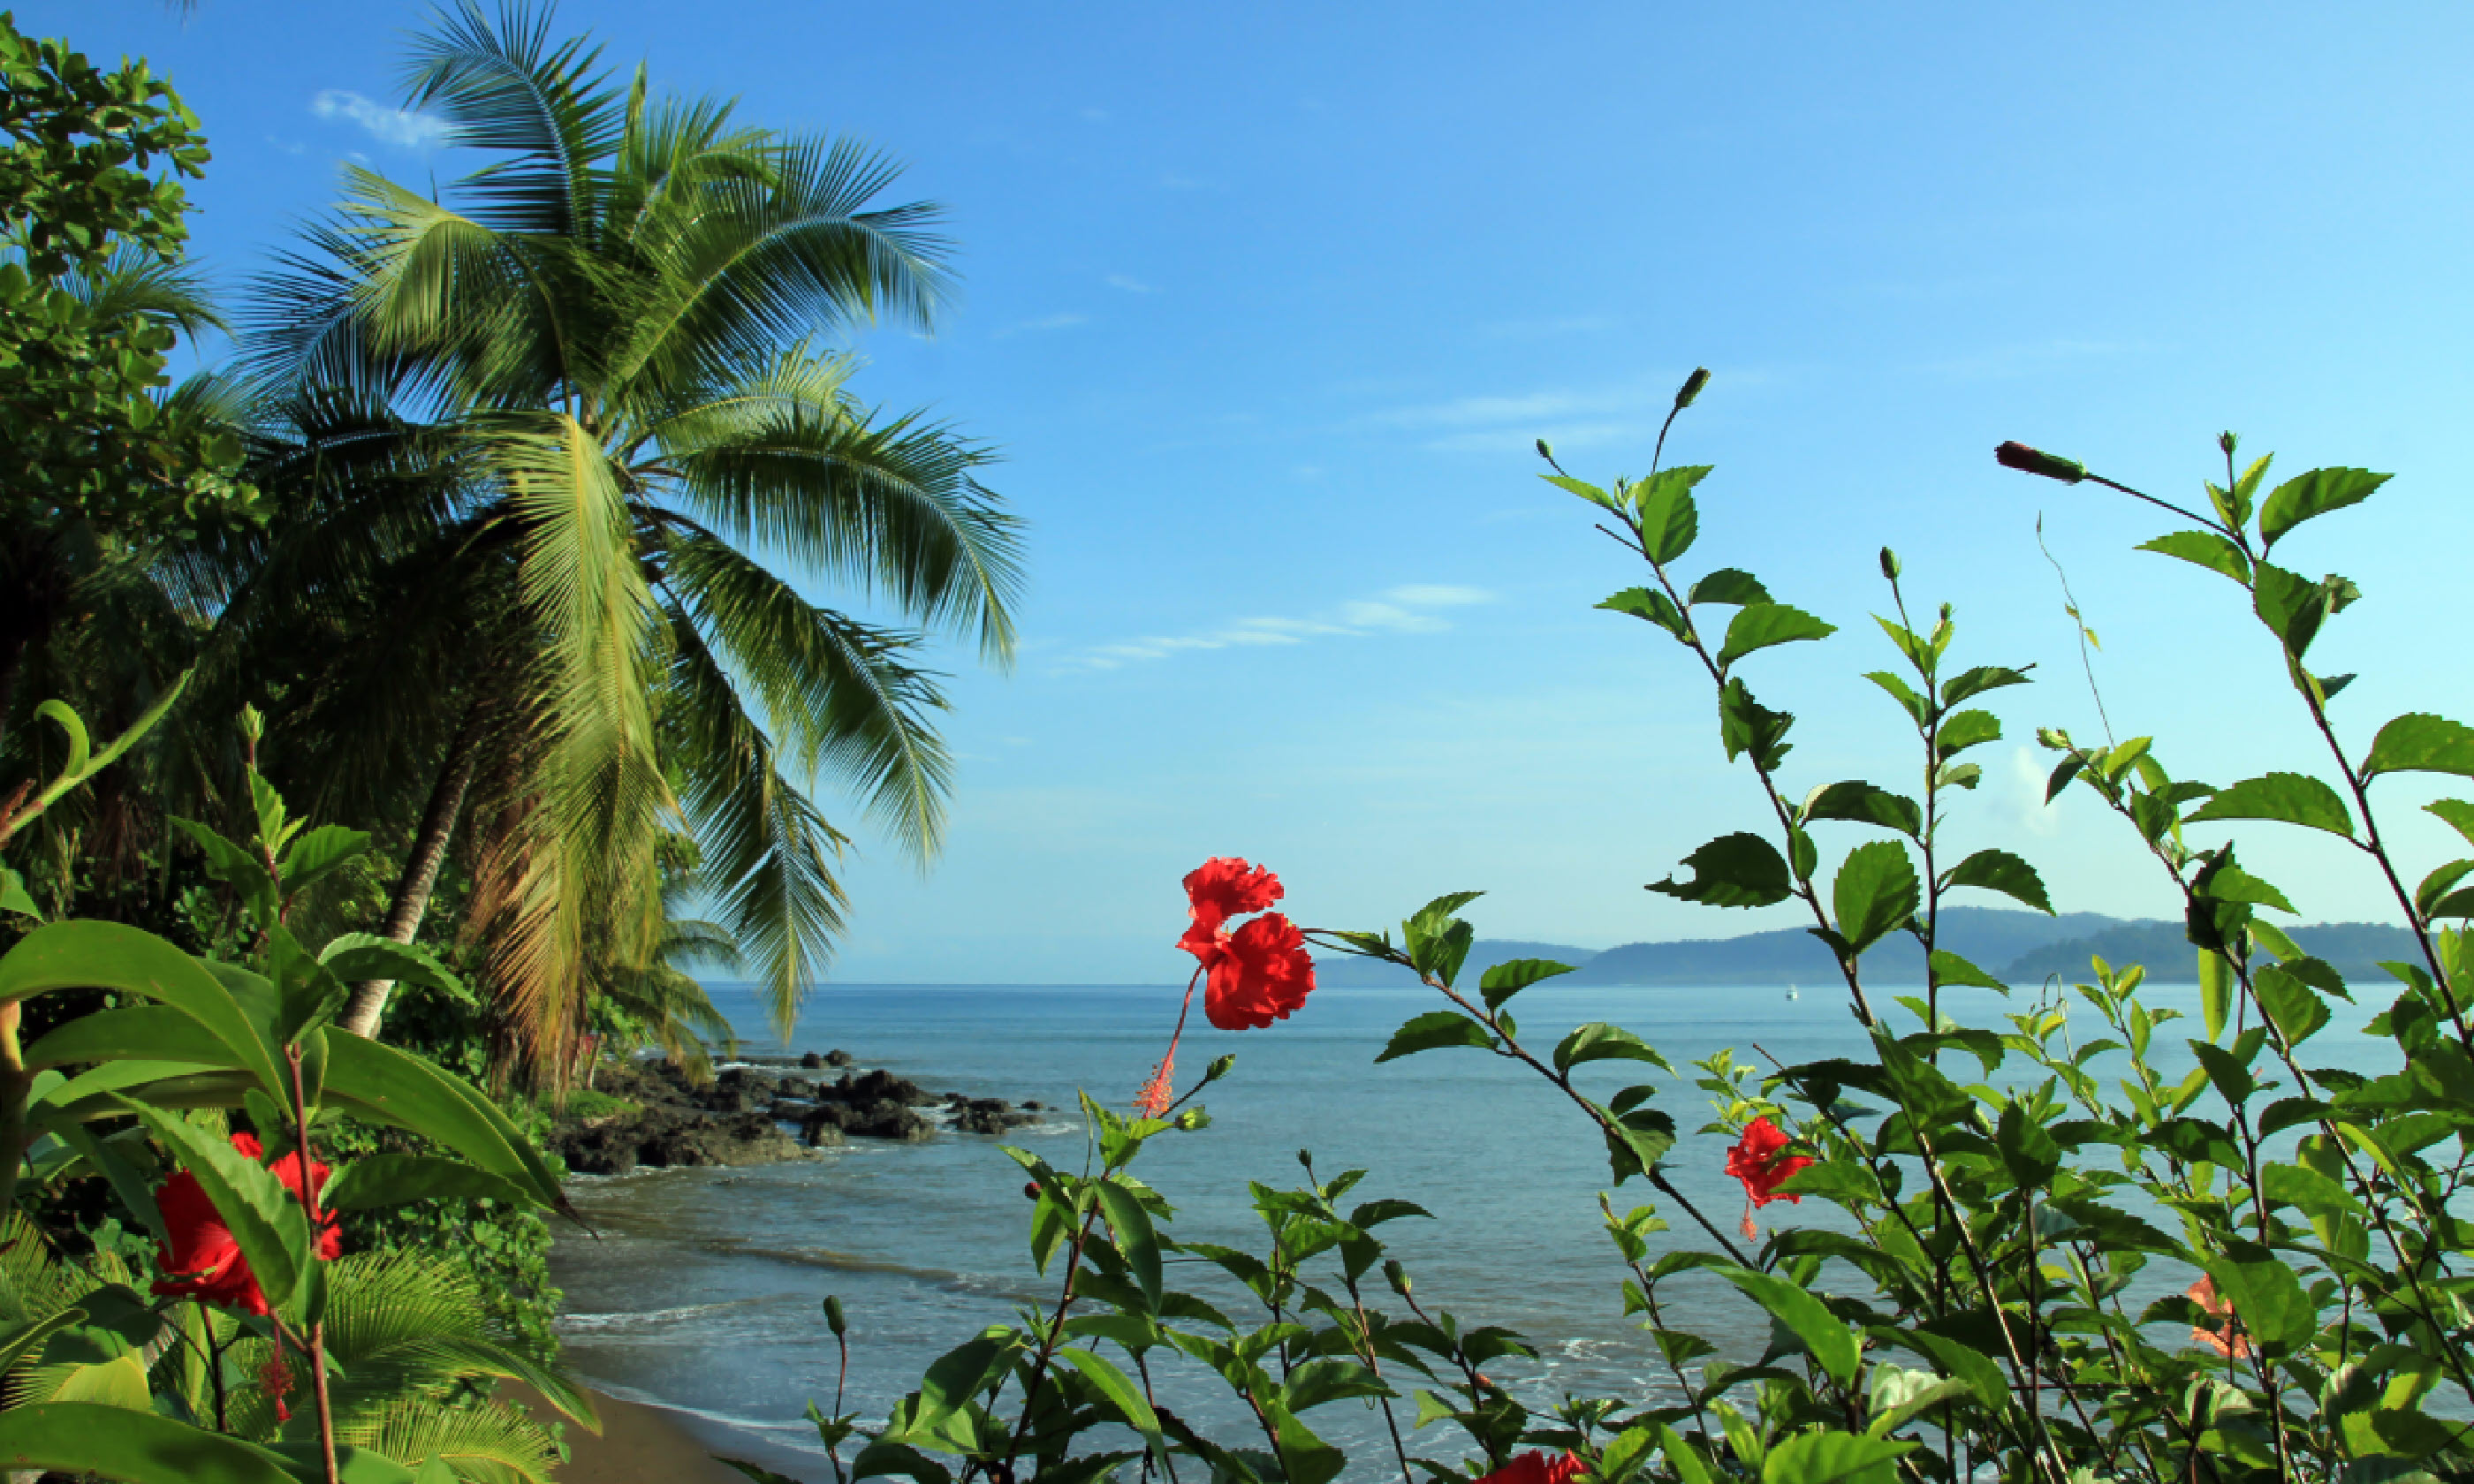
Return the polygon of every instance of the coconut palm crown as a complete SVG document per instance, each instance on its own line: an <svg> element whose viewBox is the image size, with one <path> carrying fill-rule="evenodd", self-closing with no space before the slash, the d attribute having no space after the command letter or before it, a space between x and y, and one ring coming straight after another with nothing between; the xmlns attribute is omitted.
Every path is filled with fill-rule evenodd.
<svg viewBox="0 0 2474 1484"><path fill-rule="evenodd" d="M667 828L693 838L713 914L740 942L786 1029L843 922L834 865L844 839L806 793L820 770L854 792L877 825L924 864L939 847L951 764L930 719L946 702L916 656L933 632L970 636L989 663L1010 660L1019 581L1018 522L976 478L988 454L939 422L871 413L848 390L856 363L833 343L884 319L929 325L950 287L932 205L876 205L897 170L862 147L737 124L731 104L617 85L587 40L552 41L547 11L513 4L490 17L467 0L413 44L406 102L449 120L452 143L493 157L434 198L362 168L347 171L344 204L269 281L248 337L250 366L268 409L258 449L265 475L288 491L287 518L225 565L227 627L274 624L324 585L430 595L425 660L398 672L411 690L387 710L433 713L444 757L413 854L444 847L433 817L472 819L475 930L488 933L493 982L544 1061L578 1027L589 944L634 943L636 962L654 963L663 921L655 841ZM780 567L841 585L902 626L873 624L810 601ZM347 1017L366 1033L376 1027L383 987Z"/></svg>

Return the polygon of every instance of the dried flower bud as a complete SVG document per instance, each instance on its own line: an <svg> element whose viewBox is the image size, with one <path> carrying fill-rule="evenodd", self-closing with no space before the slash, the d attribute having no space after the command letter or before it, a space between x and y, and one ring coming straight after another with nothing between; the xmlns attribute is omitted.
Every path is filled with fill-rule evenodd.
<svg viewBox="0 0 2474 1484"><path fill-rule="evenodd" d="M823 1310L830 1331L838 1337L846 1333L846 1319L841 1303L837 1296L829 1296L823 1300Z"/></svg>
<svg viewBox="0 0 2474 1484"><path fill-rule="evenodd" d="M1676 395L1674 406L1678 411L1690 406L1710 379L1710 371L1706 368L1697 368L1685 381Z"/></svg>
<svg viewBox="0 0 2474 1484"><path fill-rule="evenodd" d="M2086 477L2086 468L2078 463L2054 456L2012 440L1998 446L1996 452L1997 460L2002 467L2069 483L2078 483Z"/></svg>

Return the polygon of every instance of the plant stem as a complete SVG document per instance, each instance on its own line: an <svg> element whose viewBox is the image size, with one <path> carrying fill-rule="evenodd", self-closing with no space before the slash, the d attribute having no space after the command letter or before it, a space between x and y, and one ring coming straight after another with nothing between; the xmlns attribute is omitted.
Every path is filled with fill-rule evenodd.
<svg viewBox="0 0 2474 1484"><path fill-rule="evenodd" d="M310 1250L306 1256L311 1264L319 1260L316 1250L324 1224L315 1182L312 1178L312 1161L301 1048L297 1041L285 1046L296 1126L295 1156L300 1173L302 1198L308 1215ZM339 1484L334 1425L325 1361L323 1319L308 1326L306 1344L320 1434L325 1484Z"/></svg>

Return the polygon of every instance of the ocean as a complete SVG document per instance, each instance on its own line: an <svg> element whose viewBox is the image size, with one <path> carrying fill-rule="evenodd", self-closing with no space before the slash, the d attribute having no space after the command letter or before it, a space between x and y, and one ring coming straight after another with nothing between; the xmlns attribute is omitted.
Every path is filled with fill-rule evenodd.
<svg viewBox="0 0 2474 1484"><path fill-rule="evenodd" d="M747 987L716 986L715 1001L759 1050L841 1049L942 1092L1038 1101L1054 1111L1003 1138L944 1133L917 1145L859 1139L812 1161L742 1169L657 1170L573 1181L570 1192L596 1234L564 1232L552 1256L569 1365L614 1394L673 1407L717 1446L805 1480L829 1477L803 1409L833 1404L837 1352L819 1305L838 1294L850 1318L847 1407L879 1419L936 1357L1028 1303L1054 1304L1055 1281L1032 1269L1023 1173L998 1147L1007 1142L1079 1169L1086 1142L1076 1092L1123 1110L1167 1044L1183 987L837 986L817 992L787 1049L770 1037ZM1378 1065L1373 1060L1402 1019L1442 1004L1431 991L1325 988L1290 1019L1260 1031L1218 1032L1194 1014L1178 1055L1181 1091L1214 1056L1236 1053L1234 1072L1204 1094L1210 1128L1154 1138L1133 1170L1177 1208L1173 1235L1261 1250L1248 1182L1299 1185L1298 1150L1311 1150L1318 1175L1368 1171L1348 1199L1405 1198L1433 1213L1382 1227L1423 1305L1521 1331L1540 1351L1537 1363L1489 1369L1540 1405L1569 1392L1650 1399L1670 1387L1644 1334L1621 1314L1622 1263L1604 1233L1597 1197L1610 1190L1618 1211L1651 1201L1674 1226L1661 1242L1710 1246L1688 1216L1637 1179L1613 1188L1602 1144L1580 1112L1527 1067L1476 1050L1435 1051ZM1711 1117L1688 1064L1722 1048L1788 1065L1867 1049L1841 991L1556 988L1547 984L1516 1000L1524 1043L1548 1048L1569 1025L1605 1019L1636 1031L1685 1072L1679 1080L1637 1063L1594 1064L1584 1085L1599 1093L1648 1079L1684 1133L1664 1173L1711 1221L1732 1233L1744 1211L1741 1187L1724 1174L1726 1137L1692 1133ZM1675 1280L1669 1324L1705 1333L1730 1360L1758 1358L1767 1324L1720 1281ZM1351 1478L1395 1475L1377 1413L1346 1400L1310 1413L1310 1424L1352 1453ZM1216 1377L1192 1385L1162 1376L1162 1400L1221 1436L1246 1439L1250 1425ZM2196 987L2152 984L2142 997L2192 1017L2158 1033L2155 1059L2176 1075L2193 1062L2176 1032L2196 1030ZM1994 1028L2032 997L1952 991L1945 1013ZM2314 1044L2327 1063L2375 1068L2385 1045L2334 1024ZM1243 1290L1202 1264L1172 1266L1171 1279L1242 1319ZM1837 1223L1835 1209L1812 1202L1765 1208L1762 1223ZM1444 1424L1410 1437L1410 1450L1457 1456L1465 1440ZM2102 1033L2093 1009L2074 999L2073 1036L2081 1044ZM1405 1433L1415 1404L1396 1403Z"/></svg>

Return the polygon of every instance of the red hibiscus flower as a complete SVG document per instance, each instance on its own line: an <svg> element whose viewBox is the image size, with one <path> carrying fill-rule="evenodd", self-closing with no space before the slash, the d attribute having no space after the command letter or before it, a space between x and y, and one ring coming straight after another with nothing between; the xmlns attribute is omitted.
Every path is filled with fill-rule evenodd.
<svg viewBox="0 0 2474 1484"><path fill-rule="evenodd" d="M170 1276L151 1285L156 1295L188 1297L257 1316L269 1314L268 1304L234 1237L193 1174L183 1169L157 1189L157 1200L170 1241L158 1254L158 1265ZM298 1201L303 1199L301 1154L297 1151L271 1167ZM323 1261L340 1255L342 1236L331 1216L318 1233L316 1253ZM247 1133L232 1136L233 1148L254 1161L262 1157L262 1145ZM330 1170L325 1162L311 1161L307 1166L309 1190L322 1189Z"/></svg>
<svg viewBox="0 0 2474 1484"><path fill-rule="evenodd" d="M1299 929L1285 916L1264 910L1284 895L1280 882L1271 872L1231 856L1208 860L1183 879L1189 896L1191 924L1177 945L1196 956L1208 973L1205 1001L1206 1017L1220 1029L1264 1028L1298 1009L1314 987L1312 961ZM1245 912L1264 913L1230 932L1223 930L1229 916Z"/></svg>
<svg viewBox="0 0 2474 1484"><path fill-rule="evenodd" d="M1586 1468L1584 1462L1569 1451L1551 1459L1543 1450L1531 1450L1517 1455L1502 1468L1477 1481L1477 1484L1570 1484L1581 1477Z"/></svg>
<svg viewBox="0 0 2474 1484"><path fill-rule="evenodd" d="M1783 1154L1789 1139L1765 1114L1748 1123L1738 1142L1730 1149L1725 1173L1738 1179L1746 1189L1747 1203L1741 1230L1749 1240L1758 1233L1751 1212L1779 1199L1800 1205L1800 1195L1778 1192L1777 1187L1793 1174L1816 1162L1808 1156Z"/></svg>

